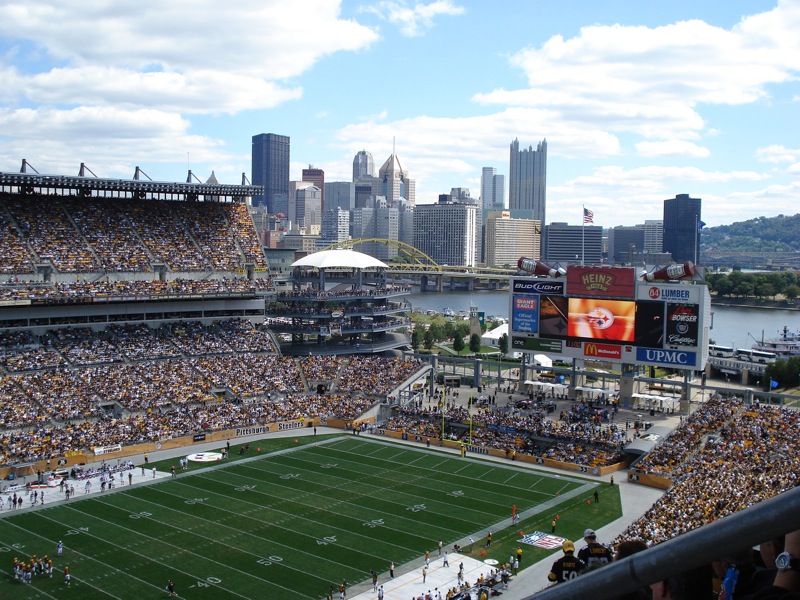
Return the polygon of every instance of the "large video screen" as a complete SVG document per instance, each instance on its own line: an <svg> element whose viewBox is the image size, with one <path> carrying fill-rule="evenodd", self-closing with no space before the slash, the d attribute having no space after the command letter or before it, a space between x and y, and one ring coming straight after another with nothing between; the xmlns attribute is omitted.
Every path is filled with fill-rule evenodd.
<svg viewBox="0 0 800 600"><path fill-rule="evenodd" d="M665 303L656 301L638 301L636 306L635 329L635 338L634 342L636 346L655 348L662 348L664 341L664 317Z"/></svg>
<svg viewBox="0 0 800 600"><path fill-rule="evenodd" d="M635 336L635 321L636 305L635 301L613 300L598 298L568 298L568 337L586 340L604 340L633 343Z"/></svg>
<svg viewBox="0 0 800 600"><path fill-rule="evenodd" d="M563 296L556 296L544 295L540 297L539 332L540 337L560 339L566 338L568 327L568 299Z"/></svg>

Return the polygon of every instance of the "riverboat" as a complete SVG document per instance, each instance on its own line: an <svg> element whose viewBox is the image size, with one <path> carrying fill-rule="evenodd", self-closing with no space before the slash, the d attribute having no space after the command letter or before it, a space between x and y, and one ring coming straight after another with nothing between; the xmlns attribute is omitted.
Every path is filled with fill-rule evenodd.
<svg viewBox="0 0 800 600"><path fill-rule="evenodd" d="M781 336L777 338L767 339L756 340L756 343L752 345L752 349L756 351L767 352L774 354L778 359L785 359L794 356L800 356L800 331L796 332L791 332L787 326L784 326Z"/></svg>

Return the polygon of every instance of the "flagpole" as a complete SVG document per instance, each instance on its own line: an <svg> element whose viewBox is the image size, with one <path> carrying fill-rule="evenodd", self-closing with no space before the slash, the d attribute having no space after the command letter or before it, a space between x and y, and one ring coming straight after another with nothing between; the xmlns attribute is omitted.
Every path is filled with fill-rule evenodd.
<svg viewBox="0 0 800 600"><path fill-rule="evenodd" d="M584 266L585 246L585 224L586 220L585 205L582 205L582 239L581 262L581 266Z"/></svg>

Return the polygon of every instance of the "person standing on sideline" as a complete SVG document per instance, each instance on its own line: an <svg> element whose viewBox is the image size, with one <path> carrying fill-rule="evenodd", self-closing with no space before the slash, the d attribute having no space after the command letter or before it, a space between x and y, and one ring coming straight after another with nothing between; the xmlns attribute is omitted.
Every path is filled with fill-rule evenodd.
<svg viewBox="0 0 800 600"><path fill-rule="evenodd" d="M389 570L390 578L394 578L394 570L395 566L393 562L392 563L391 561Z"/></svg>
<svg viewBox="0 0 800 600"><path fill-rule="evenodd" d="M443 562L443 567L449 567L449 560L448 553L445 549L444 553Z"/></svg>
<svg viewBox="0 0 800 600"><path fill-rule="evenodd" d="M599 503L599 494L597 490L595 490L593 495L594 497L594 501L596 504Z"/></svg>
<svg viewBox="0 0 800 600"><path fill-rule="evenodd" d="M144 462L146 466L149 462L149 458L147 453L145 453L144 456Z"/></svg>
<svg viewBox="0 0 800 600"><path fill-rule="evenodd" d="M378 600L384 600L384 590L383 585L381 585L378 591L378 597L377 595Z"/></svg>
<svg viewBox="0 0 800 600"><path fill-rule="evenodd" d="M515 503L512 507L511 515L512 525L515 525L517 522L517 508Z"/></svg>
<svg viewBox="0 0 800 600"><path fill-rule="evenodd" d="M427 582L426 581L427 571L427 567L425 566L422 567L422 571L423 583Z"/></svg>
<svg viewBox="0 0 800 600"><path fill-rule="evenodd" d="M443 544L443 540L439 540L438 545L438 552L441 557L442 554Z"/></svg>
<svg viewBox="0 0 800 600"><path fill-rule="evenodd" d="M129 485L132 485L132 480L133 476L131 472L129 472L128 475Z"/></svg>
<svg viewBox="0 0 800 600"><path fill-rule="evenodd" d="M474 541L472 537L469 537L469 541L470 547L469 552L471 553L473 550L474 545Z"/></svg>
<svg viewBox="0 0 800 600"><path fill-rule="evenodd" d="M516 560L521 566L522 562L523 551L521 547L518 547L516 551Z"/></svg>
<svg viewBox="0 0 800 600"><path fill-rule="evenodd" d="M490 530L487 535L487 539L486 546L488 549L491 545L492 539L492 533Z"/></svg>
<svg viewBox="0 0 800 600"><path fill-rule="evenodd" d="M551 533L554 533L556 529L557 521L554 517L551 522Z"/></svg>
<svg viewBox="0 0 800 600"><path fill-rule="evenodd" d="M372 568L371 572L373 588L373 592L376 592L378 587L378 576L377 572L373 569Z"/></svg>
<svg viewBox="0 0 800 600"><path fill-rule="evenodd" d="M152 478L155 478L156 476L156 469L154 466L152 469Z"/></svg>

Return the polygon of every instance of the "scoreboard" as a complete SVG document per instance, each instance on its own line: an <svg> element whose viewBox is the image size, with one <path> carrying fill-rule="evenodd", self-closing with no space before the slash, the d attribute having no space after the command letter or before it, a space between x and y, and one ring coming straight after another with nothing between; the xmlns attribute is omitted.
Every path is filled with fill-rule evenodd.
<svg viewBox="0 0 800 600"><path fill-rule="evenodd" d="M597 360L689 370L702 370L707 362L709 330L711 325L709 292L705 285L692 282L647 282L636 278L636 269L628 267L594 267L570 266L564 278L512 277L510 283L510 350L585 360Z"/></svg>

